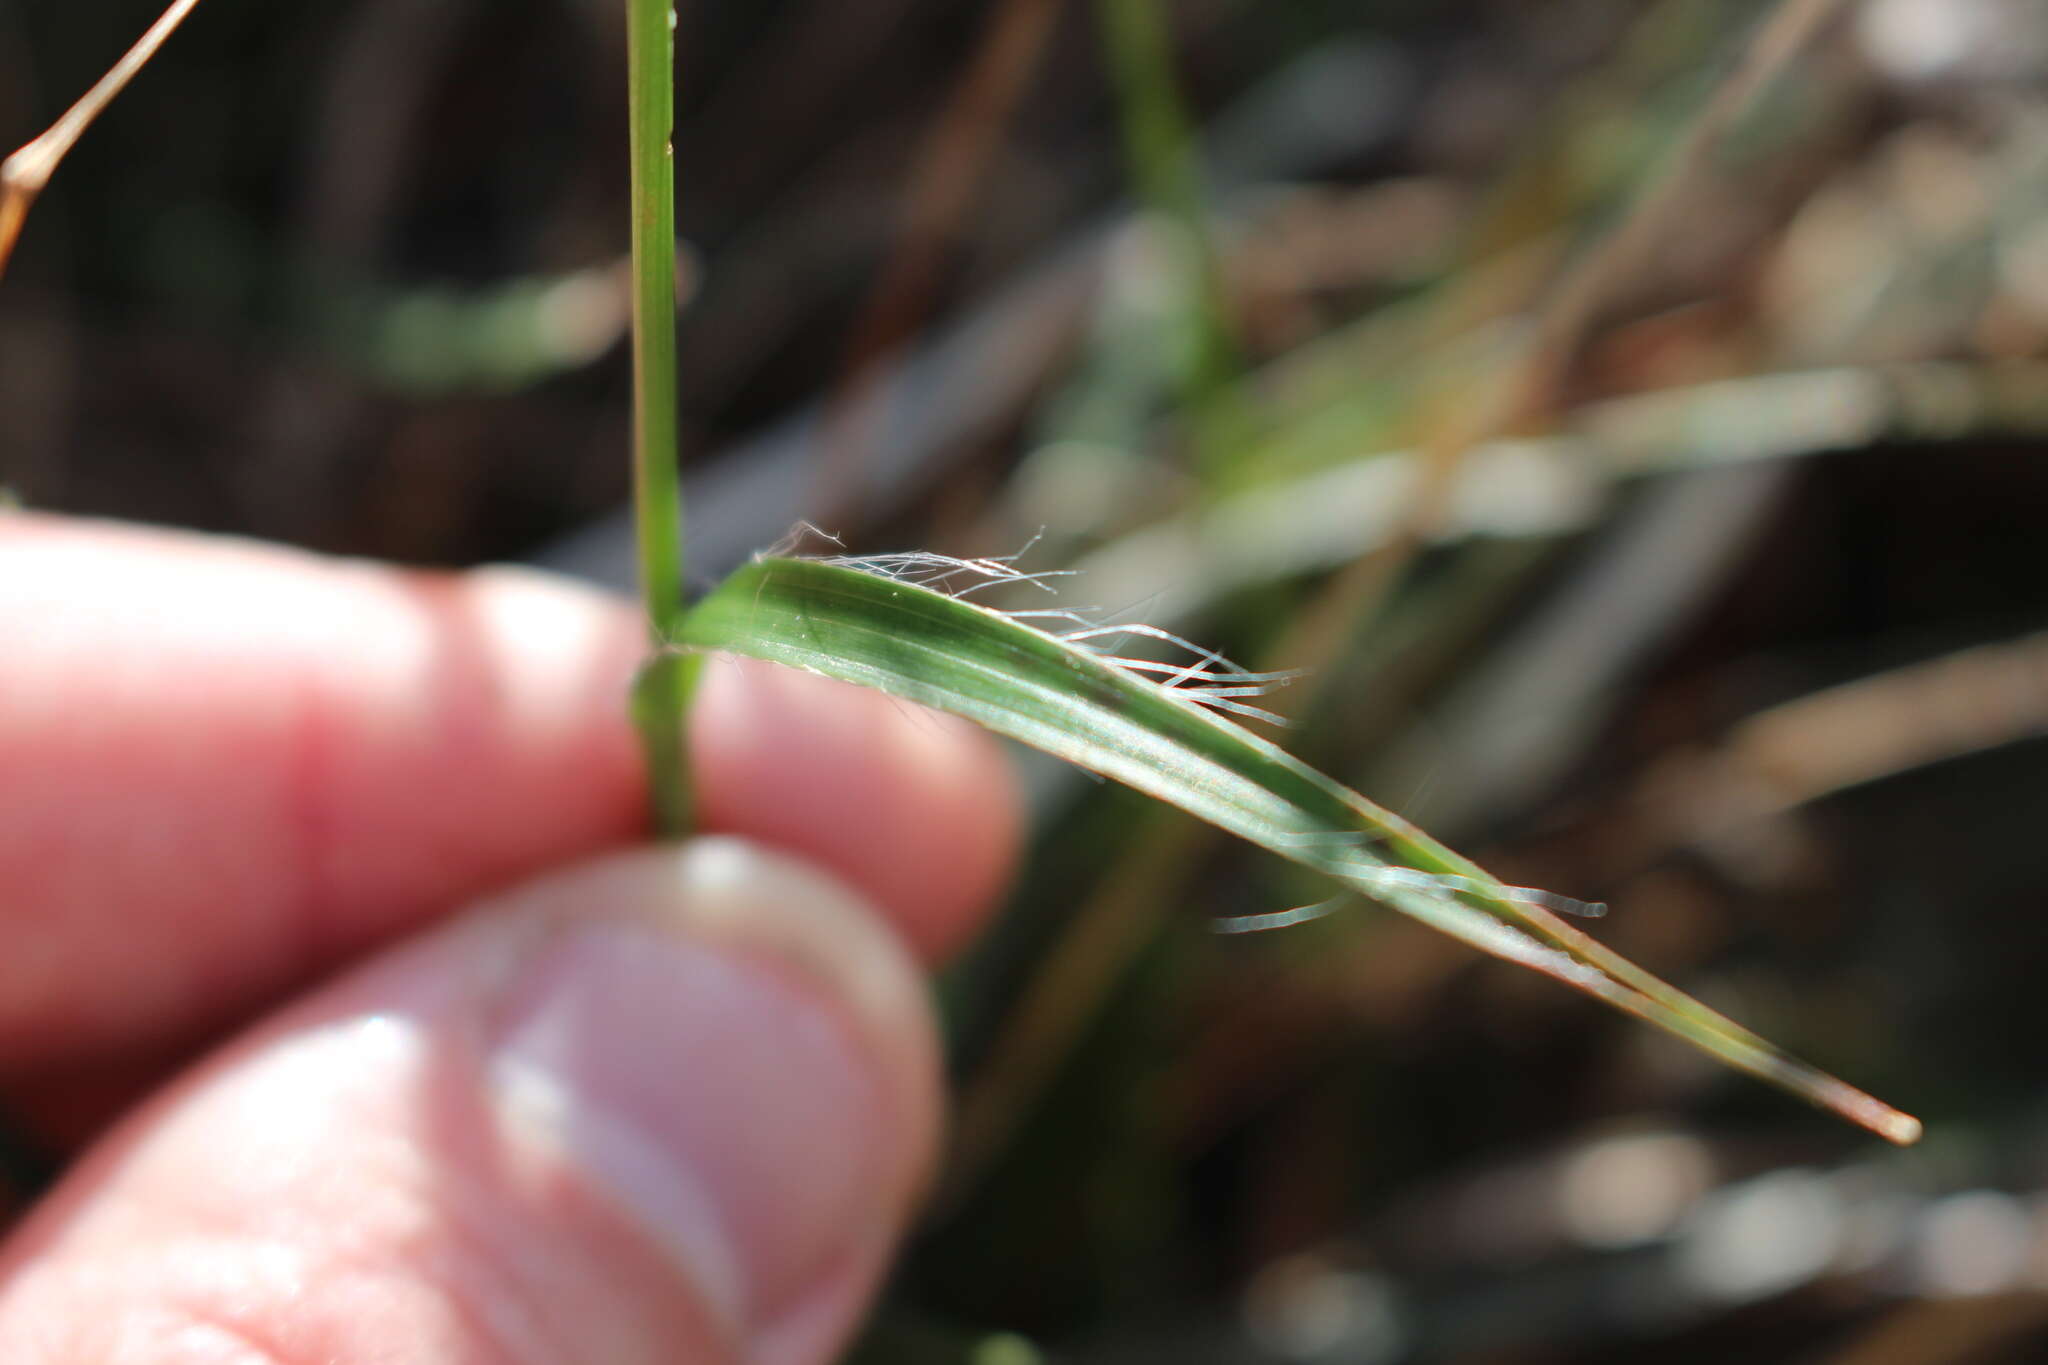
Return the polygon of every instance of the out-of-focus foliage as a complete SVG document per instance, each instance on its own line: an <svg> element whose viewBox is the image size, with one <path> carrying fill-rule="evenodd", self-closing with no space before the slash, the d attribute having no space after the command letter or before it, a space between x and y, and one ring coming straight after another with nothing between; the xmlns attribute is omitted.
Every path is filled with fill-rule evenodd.
<svg viewBox="0 0 2048 1365"><path fill-rule="evenodd" d="M1458 441L1559 279L1617 222L1774 5L1687 0L1352 5L1160 0L1166 82L1119 63L1090 0L791 0L684 7L681 26L682 389L701 574L719 573L806 516L856 549L1006 553L1041 533L1028 567L1084 566L1062 601L1165 626L1246 659L1317 657L1288 746L1519 882L1613 904L1600 936L1703 998L1930 1121L1924 1148L1897 1155L1557 991L1366 909L1271 934L1216 936L1214 921L1316 898L1292 873L1118 792L1031 767L1041 835L1009 914L943 983L962 1101L955 1158L872 1343L887 1360L1789 1361L1881 1365L2038 1359L2048 1332L2038 980L2048 963L2043 518L2048 509L2048 34L2034 0L1850 2L1693 168L1671 222L1615 280L1507 430ZM250 532L328 548L443 562L530 555L603 575L630 563L611 515L627 489L622 14L597 0L360 0L281 7L208 0L42 197L0 296L0 481L32 504ZM0 141L30 138L154 17L153 0L0 7ZM1194 220L1130 165L1134 108L1194 130ZM1190 316L1230 337L1229 365L1205 362Z"/></svg>

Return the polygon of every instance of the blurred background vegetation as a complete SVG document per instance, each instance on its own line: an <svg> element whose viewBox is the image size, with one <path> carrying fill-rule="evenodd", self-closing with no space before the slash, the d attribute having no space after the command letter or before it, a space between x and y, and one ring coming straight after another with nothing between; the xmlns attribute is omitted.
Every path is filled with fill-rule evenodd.
<svg viewBox="0 0 2048 1365"><path fill-rule="evenodd" d="M2048 488L2048 22L2039 0L1378 0L783 0L684 6L680 19L682 377L695 575L707 582L807 517L860 551L918 547L1080 569L1061 601L1175 629L1249 660L1315 669L1276 698L1291 748L1519 882L1614 905L1599 933L1656 972L1930 1122L1922 1147L1894 1152L1556 988L1363 905L1281 932L1217 936L1214 921L1318 898L1293 872L1125 793L1026 761L1039 835L1010 913L943 985L961 1100L952 1165L864 1353L911 1362L1799 1362L1880 1365L2048 1360L2048 1101L2039 1009L2048 954L2048 580L2041 553ZM524 558L624 585L627 421L623 15L614 0L209 0L56 176L0 289L0 481L26 502L433 564ZM38 133L156 16L155 0L0 0L0 142Z"/></svg>

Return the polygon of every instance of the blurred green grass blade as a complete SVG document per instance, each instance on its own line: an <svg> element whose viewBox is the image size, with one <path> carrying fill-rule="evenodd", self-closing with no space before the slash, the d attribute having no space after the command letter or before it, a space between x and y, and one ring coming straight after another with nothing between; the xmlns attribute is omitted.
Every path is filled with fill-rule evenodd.
<svg viewBox="0 0 2048 1365"><path fill-rule="evenodd" d="M1919 1122L1806 1065L1658 979L1503 884L1407 822L1192 700L1064 640L985 608L922 587L835 563L766 557L736 572L686 616L676 645L749 655L870 687L965 718L1157 797L1493 955L1531 967L1650 1022L1724 1060L1899 1143L1918 1138Z"/></svg>
<svg viewBox="0 0 2048 1365"><path fill-rule="evenodd" d="M1171 230L1161 243L1184 257L1177 272L1185 299L1167 339L1172 347L1188 348L1175 365L1199 461L1213 479L1228 476L1230 464L1249 443L1252 417L1235 386L1244 368L1211 225L1212 216L1198 154L1175 72L1166 6L1159 0L1097 0L1097 16L1112 84L1117 93L1128 163L1141 202Z"/></svg>

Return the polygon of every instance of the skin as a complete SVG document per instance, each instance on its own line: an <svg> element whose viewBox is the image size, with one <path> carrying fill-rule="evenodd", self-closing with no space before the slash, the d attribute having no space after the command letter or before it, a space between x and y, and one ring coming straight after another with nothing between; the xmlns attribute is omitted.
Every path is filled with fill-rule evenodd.
<svg viewBox="0 0 2048 1365"><path fill-rule="evenodd" d="M939 1126L938 1052L919 972L969 936L1012 869L1019 802L996 746L972 727L835 683L758 664L713 660L691 722L704 839L678 849L640 847L644 792L621 698L643 642L629 606L537 575L498 570L447 577L317 559L273 548L18 513L0 519L0 1102L74 1165L0 1247L0 1358L12 1362L519 1362L831 1359L856 1323L925 1179Z"/></svg>

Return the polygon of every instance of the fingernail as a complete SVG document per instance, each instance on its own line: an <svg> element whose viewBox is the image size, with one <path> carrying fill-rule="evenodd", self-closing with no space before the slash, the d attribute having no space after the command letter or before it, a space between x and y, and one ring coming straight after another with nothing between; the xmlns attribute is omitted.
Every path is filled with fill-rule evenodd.
<svg viewBox="0 0 2048 1365"><path fill-rule="evenodd" d="M734 840L702 840L683 847L622 855L540 889L562 912L510 979L494 1032L493 1083L502 1103L520 1125L558 1144L568 1161L641 1226L743 1336L791 1311L900 1220L933 1141L936 1067L921 986L903 953L851 893L806 868Z"/></svg>

